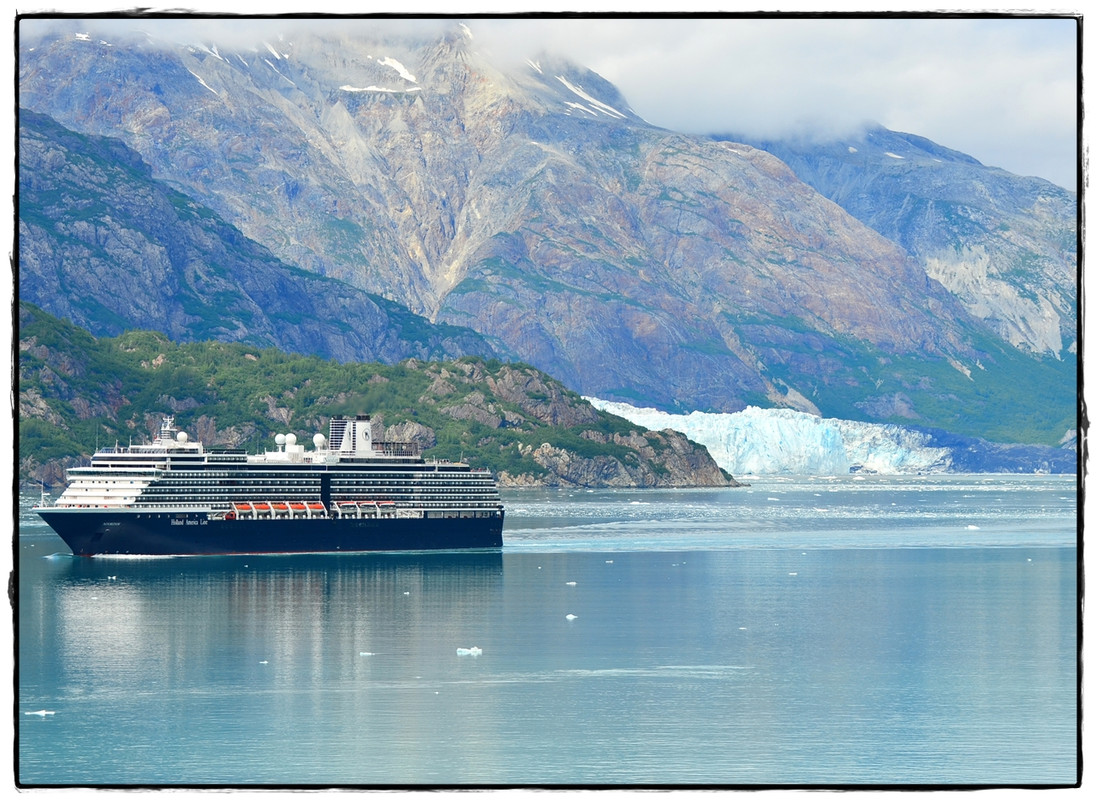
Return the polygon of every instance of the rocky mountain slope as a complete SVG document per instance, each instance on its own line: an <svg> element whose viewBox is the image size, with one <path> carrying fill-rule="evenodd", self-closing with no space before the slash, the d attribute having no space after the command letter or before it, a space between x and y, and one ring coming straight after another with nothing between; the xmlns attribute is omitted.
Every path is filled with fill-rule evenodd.
<svg viewBox="0 0 1096 800"><path fill-rule="evenodd" d="M348 360L397 361L406 357L439 358L468 354L495 355L495 349L470 329L433 324L393 302L350 285L287 265L199 204L154 178L140 157L117 139L77 134L34 112L22 111L19 130L19 295L100 335L114 335L135 327L160 330L179 341L214 339L240 341Z"/></svg>
<svg viewBox="0 0 1096 800"><path fill-rule="evenodd" d="M82 133L117 137L142 155L153 175L206 206L289 264L384 295L436 321L470 327L585 394L666 408L735 411L749 404L787 407L854 419L910 421L992 438L1026 436L1050 443L1074 424L1074 371L1068 352L1061 361L1018 350L906 251L803 183L786 164L760 149L657 129L636 118L615 88L588 70L549 59L502 67L479 51L471 29L456 25L443 37L393 39L367 27L338 39L294 30L246 48L213 41L182 44L145 38L106 40L78 29L62 35L20 39L19 103ZM1032 396L1019 386L1051 387Z"/></svg>
<svg viewBox="0 0 1096 800"><path fill-rule="evenodd" d="M903 247L921 263L927 273L955 294L971 314L982 320L1003 339L1019 349L1054 357L1077 352L1077 195L1039 178L1024 178L980 164L971 157L940 146L924 138L875 126L845 139L823 143L794 140L757 140L732 133L718 138L744 142L771 152L791 167L797 176L874 230Z"/></svg>
<svg viewBox="0 0 1096 800"><path fill-rule="evenodd" d="M174 413L180 425L206 444L271 450L275 433L295 432L306 441L334 414L371 413L377 439L416 442L427 455L455 460L463 458L496 471L502 485L616 487L736 486L734 479L719 469L706 450L675 431L652 432L596 409L561 384L528 365L471 357L445 362L404 361L397 365L343 364L239 344L213 342L178 344L159 333L131 331L116 338L96 339L83 330L24 302L19 305L19 482L62 485L65 468L85 458L101 443L150 440L163 414Z"/></svg>

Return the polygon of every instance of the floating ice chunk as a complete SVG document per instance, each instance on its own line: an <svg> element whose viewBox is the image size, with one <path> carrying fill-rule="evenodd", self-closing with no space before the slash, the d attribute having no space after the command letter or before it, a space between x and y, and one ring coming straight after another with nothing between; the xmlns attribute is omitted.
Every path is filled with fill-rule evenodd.
<svg viewBox="0 0 1096 800"><path fill-rule="evenodd" d="M42 717L54 715L55 711L42 709L43 710L23 712L29 716L33 715Z"/></svg>
<svg viewBox="0 0 1096 800"><path fill-rule="evenodd" d="M788 575L791 576L796 576L799 574L796 572L789 572Z"/></svg>
<svg viewBox="0 0 1096 800"><path fill-rule="evenodd" d="M267 660L263 660L259 662L261 665L265 665L269 663L269 661Z"/></svg>
<svg viewBox="0 0 1096 800"><path fill-rule="evenodd" d="M361 651L360 653L359 651L359 656L366 657L375 655L375 653L371 652Z"/></svg>
<svg viewBox="0 0 1096 800"><path fill-rule="evenodd" d="M979 526L971 524L966 526L966 530L980 530Z"/></svg>
<svg viewBox="0 0 1096 800"><path fill-rule="evenodd" d="M568 581L567 583L566 581L566 585L570 586L574 586L578 584L574 581Z"/></svg>
<svg viewBox="0 0 1096 800"><path fill-rule="evenodd" d="M469 648L457 648L457 656L478 656L482 653L482 649L476 646Z"/></svg>
<svg viewBox="0 0 1096 800"><path fill-rule="evenodd" d="M568 620L572 620L577 619L577 616L573 614L567 614L565 618Z"/></svg>

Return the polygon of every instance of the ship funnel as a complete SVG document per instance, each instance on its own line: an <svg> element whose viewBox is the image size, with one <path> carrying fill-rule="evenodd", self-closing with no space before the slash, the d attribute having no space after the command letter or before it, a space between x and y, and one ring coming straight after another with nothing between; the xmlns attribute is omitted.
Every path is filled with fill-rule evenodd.
<svg viewBox="0 0 1096 800"><path fill-rule="evenodd" d="M329 443L330 450L346 455L370 455L372 451L372 432L371 423L368 415L359 415L353 419L342 417L333 417L330 422Z"/></svg>
<svg viewBox="0 0 1096 800"><path fill-rule="evenodd" d="M164 416L161 421L160 429L157 438L158 443L169 443L174 440L177 429L174 424L174 416Z"/></svg>

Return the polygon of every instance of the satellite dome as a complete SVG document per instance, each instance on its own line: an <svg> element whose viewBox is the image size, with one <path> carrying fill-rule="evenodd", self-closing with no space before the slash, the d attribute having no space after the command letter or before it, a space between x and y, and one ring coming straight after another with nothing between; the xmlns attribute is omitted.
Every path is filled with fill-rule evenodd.
<svg viewBox="0 0 1096 800"><path fill-rule="evenodd" d="M323 433L318 433L314 435L313 440L314 447L319 450L320 449L324 449L326 442L326 438Z"/></svg>
<svg viewBox="0 0 1096 800"><path fill-rule="evenodd" d="M188 438L187 433L180 431L176 437L177 441L182 444L187 442Z"/></svg>
<svg viewBox="0 0 1096 800"><path fill-rule="evenodd" d="M297 438L294 433L290 433L285 436L285 440L286 444L291 445L296 444Z"/></svg>
<svg viewBox="0 0 1096 800"><path fill-rule="evenodd" d="M286 438L285 434L279 433L275 437L275 441L278 446L283 446L286 442Z"/></svg>

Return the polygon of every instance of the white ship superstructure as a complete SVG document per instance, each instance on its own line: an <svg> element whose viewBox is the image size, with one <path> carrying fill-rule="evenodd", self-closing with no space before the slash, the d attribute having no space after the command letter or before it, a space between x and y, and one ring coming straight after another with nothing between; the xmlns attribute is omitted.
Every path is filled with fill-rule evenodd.
<svg viewBox="0 0 1096 800"><path fill-rule="evenodd" d="M250 456L241 450L207 448L176 428L173 417L164 417L157 437L151 443L105 448L93 455L90 466L69 469L69 485L53 505L40 507L38 511L66 540L67 518L79 512L89 521L114 511L103 531L104 537L122 524L143 525L153 534L165 521L168 526L214 526L224 533L241 534L244 522L383 520L422 521L477 520L463 527L495 529L501 546L502 506L494 477L488 470L471 468L467 463L423 459L413 444L374 441L369 416L332 418L328 436L315 434L311 450L298 443L294 433L276 435L276 450ZM307 541L298 546L284 539L290 528L276 526L265 529L276 534L281 549L311 549ZM355 546L340 539L336 549L392 549ZM429 547L440 547L437 531L429 530ZM298 529L305 536L324 529L313 526ZM237 552L235 544L214 552ZM407 540L408 549L416 549L415 541Z"/></svg>

